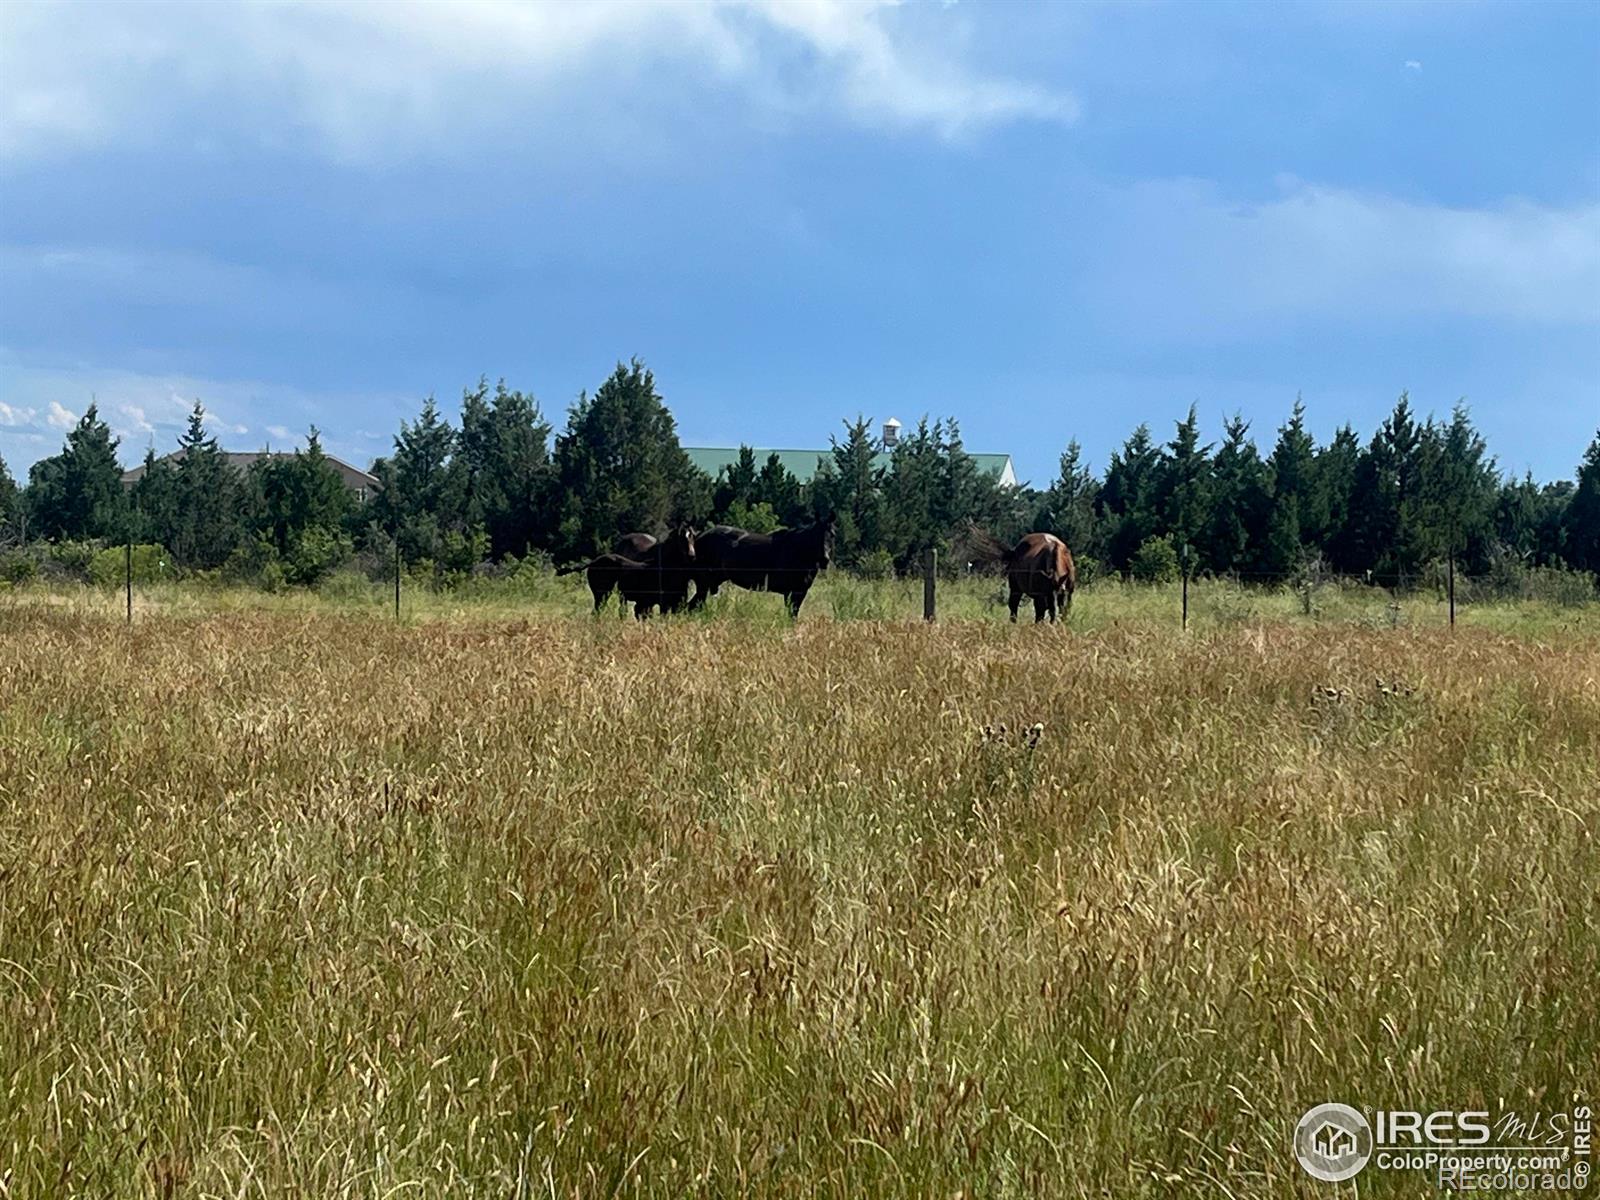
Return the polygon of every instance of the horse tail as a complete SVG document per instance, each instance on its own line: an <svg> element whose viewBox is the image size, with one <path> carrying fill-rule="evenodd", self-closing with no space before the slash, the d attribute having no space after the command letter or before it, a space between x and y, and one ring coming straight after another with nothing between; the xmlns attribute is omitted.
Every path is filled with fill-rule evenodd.
<svg viewBox="0 0 1600 1200"><path fill-rule="evenodd" d="M592 565L593 560L589 560L582 562L558 568L555 572L556 577L564 576L584 570Z"/></svg>
<svg viewBox="0 0 1600 1200"><path fill-rule="evenodd" d="M987 564L998 564L1011 562L1015 549L1007 547L969 518L963 531L963 540L973 562Z"/></svg>

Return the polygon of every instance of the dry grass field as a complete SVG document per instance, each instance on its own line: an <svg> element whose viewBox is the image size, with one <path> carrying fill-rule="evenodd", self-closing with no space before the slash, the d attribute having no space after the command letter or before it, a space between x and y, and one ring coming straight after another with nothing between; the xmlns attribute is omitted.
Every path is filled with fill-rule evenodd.
<svg viewBox="0 0 1600 1200"><path fill-rule="evenodd" d="M1324 1099L1380 1106L1557 1108L1600 1079L1600 643L1592 613L1473 614L1453 633L1434 620L1293 620L1290 611L1211 612L1183 637L1170 604L1082 604L1068 632L969 617L941 622L849 620L823 589L797 627L764 618L635 622L516 615L513 604L409 612L404 623L326 601L148 602L126 630L112 596L82 602L10 596L0 608L0 1196L180 1196L1333 1196L1355 1189L1305 1180L1287 1149L1298 1114ZM1420 1176L1367 1173L1360 1195L1417 1195Z"/></svg>

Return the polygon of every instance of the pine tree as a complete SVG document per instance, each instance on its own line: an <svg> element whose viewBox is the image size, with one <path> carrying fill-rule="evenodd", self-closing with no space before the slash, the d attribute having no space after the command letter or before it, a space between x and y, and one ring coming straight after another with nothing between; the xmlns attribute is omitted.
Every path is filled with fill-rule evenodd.
<svg viewBox="0 0 1600 1200"><path fill-rule="evenodd" d="M1568 507L1576 490L1573 481L1560 481L1540 487L1529 472L1521 480L1508 480L1502 484L1495 499L1492 520L1492 538L1502 552L1511 554L1522 564L1533 566L1560 566L1565 558L1565 523Z"/></svg>
<svg viewBox="0 0 1600 1200"><path fill-rule="evenodd" d="M460 524L467 529L482 528L487 534L494 557L525 553L530 546L547 544L552 531L546 510L553 480L548 447L551 430L533 397L507 388L504 380L499 380L490 401L486 379L480 379L478 387L463 394L461 427L452 461L460 497Z"/></svg>
<svg viewBox="0 0 1600 1200"><path fill-rule="evenodd" d="M1316 454L1314 474L1315 490L1319 498L1319 511L1323 518L1321 530L1302 531L1308 540L1318 547L1334 570L1347 570L1342 564L1348 553L1351 495L1361 451L1360 442L1353 428L1347 424L1338 430L1330 443Z"/></svg>
<svg viewBox="0 0 1600 1200"><path fill-rule="evenodd" d="M1265 468L1253 443L1248 439L1249 423L1236 414L1224 422L1224 440L1213 461L1210 515L1203 532L1203 563L1212 570L1226 572L1245 570L1250 566L1258 550L1268 501Z"/></svg>
<svg viewBox="0 0 1600 1200"><path fill-rule="evenodd" d="M491 462L492 448L491 412L488 399L487 377L480 377L476 388L463 391L459 429L451 456L451 469L456 474L455 488L459 498L459 517L466 527L485 527L489 515L497 510L502 503L495 471Z"/></svg>
<svg viewBox="0 0 1600 1200"><path fill-rule="evenodd" d="M354 500L322 448L319 431L314 425L309 432L305 451L296 450L292 457L267 459L260 473L264 526L280 554L288 556L306 532L315 529L330 537L341 533L353 512Z"/></svg>
<svg viewBox="0 0 1600 1200"><path fill-rule="evenodd" d="M1377 431L1358 462L1351 494L1349 557L1344 569L1373 572L1373 579L1386 585L1401 584L1415 576L1427 558L1428 544L1421 485L1424 429L1412 418L1408 394L1402 393L1391 415Z"/></svg>
<svg viewBox="0 0 1600 1200"><path fill-rule="evenodd" d="M1152 442L1147 424L1141 424L1128 439L1121 450L1112 455L1100 496L1101 519L1108 529L1107 556L1111 568L1127 573L1134 556L1147 539L1156 533L1159 520L1157 508L1157 486L1159 479L1159 454Z"/></svg>
<svg viewBox="0 0 1600 1200"><path fill-rule="evenodd" d="M753 448L741 444L737 460L718 471L713 498L714 513L720 521L735 503L748 507L759 502L758 485L758 476Z"/></svg>
<svg viewBox="0 0 1600 1200"><path fill-rule="evenodd" d="M890 465L882 477L881 488L885 518L883 547L894 557L897 568L903 571L912 569L927 549L938 545L945 530L946 503L942 438L942 428L936 424L931 429L925 416L910 433L902 435L890 456ZM868 544L865 549L879 548Z"/></svg>
<svg viewBox="0 0 1600 1200"><path fill-rule="evenodd" d="M205 431L203 405L196 400L186 431L180 438L179 456L175 466L175 516L169 548L178 564L189 569L209 569L221 566L239 539L237 492L242 481L227 461L216 440Z"/></svg>
<svg viewBox="0 0 1600 1200"><path fill-rule="evenodd" d="M0 546L7 545L21 537L21 494L3 458L0 458Z"/></svg>
<svg viewBox="0 0 1600 1200"><path fill-rule="evenodd" d="M801 484L784 465L776 453L771 453L758 476L755 491L757 502L767 505L782 525L791 527L806 523L809 515L805 508Z"/></svg>
<svg viewBox="0 0 1600 1200"><path fill-rule="evenodd" d="M1280 428L1277 442L1267 464L1271 500L1265 538L1257 564L1259 570L1271 576L1283 577L1296 568L1305 556L1308 542L1316 544L1326 523L1326 507L1320 510L1316 493L1315 442L1305 428L1303 401L1297 396L1290 420Z"/></svg>
<svg viewBox="0 0 1600 1200"><path fill-rule="evenodd" d="M1054 533L1065 541L1075 556L1098 557L1104 553L1099 538L1096 511L1100 487L1089 467L1083 462L1081 445L1073 438L1060 456L1057 478L1042 496L1031 525L1037 530Z"/></svg>
<svg viewBox="0 0 1600 1200"><path fill-rule="evenodd" d="M951 416L934 426L939 452L939 478L935 508L935 519L941 532L940 545L947 545L953 533L970 520L985 528L1003 528L1010 520L1005 496L995 477L980 470L974 458L966 451L958 421Z"/></svg>
<svg viewBox="0 0 1600 1200"><path fill-rule="evenodd" d="M1576 489L1566 507L1563 523L1568 561L1576 568L1600 575L1600 431L1586 451L1577 473Z"/></svg>
<svg viewBox="0 0 1600 1200"><path fill-rule="evenodd" d="M677 521L702 519L710 505L710 481L693 467L679 445L674 419L656 391L653 376L637 359L619 366L593 397L581 396L570 411L566 430L556 441L555 465L562 496L558 543L565 555L575 557L603 550L621 532L639 531L660 533Z"/></svg>
<svg viewBox="0 0 1600 1200"><path fill-rule="evenodd" d="M815 508L819 514L830 512L836 514L838 521L835 544L836 555L843 564L854 564L865 551L884 547L883 508L880 490L882 473L875 460L880 448L871 433L868 421L859 415L855 422L845 421L845 440L832 439L831 457L822 460L812 488Z"/></svg>
<svg viewBox="0 0 1600 1200"><path fill-rule="evenodd" d="M179 509L177 476L173 463L167 458L158 458L153 447L147 450L141 474L131 490L129 499L133 510L133 523L139 540L170 547L177 527Z"/></svg>
<svg viewBox="0 0 1600 1200"><path fill-rule="evenodd" d="M1182 547L1197 545L1210 512L1212 487L1211 445L1199 445L1199 429L1196 408L1192 404L1185 420L1177 424L1175 435L1161 458L1158 471L1156 503L1159 529L1170 536L1173 546L1182 553Z"/></svg>
<svg viewBox="0 0 1600 1200"><path fill-rule="evenodd" d="M1493 506L1500 480L1484 441L1472 425L1465 405L1456 405L1449 426L1437 427L1430 422L1425 435L1427 450L1423 457L1424 471L1420 479L1419 511L1424 527L1422 544L1431 557L1454 555L1475 571L1486 567Z"/></svg>
<svg viewBox="0 0 1600 1200"><path fill-rule="evenodd" d="M27 495L30 535L46 538L87 538L120 537L127 533L127 501L121 481L122 472L116 454L119 443L92 403L71 431L60 454L35 463L30 473Z"/></svg>
<svg viewBox="0 0 1600 1200"><path fill-rule="evenodd" d="M438 560L445 555L445 533L462 533L461 474L451 469L451 459L456 447L456 432L439 413L434 399L430 395L414 425L402 422L392 458L380 459L373 464L373 474L380 480L381 488L373 512L380 524L400 541L401 551L409 562L424 558Z"/></svg>

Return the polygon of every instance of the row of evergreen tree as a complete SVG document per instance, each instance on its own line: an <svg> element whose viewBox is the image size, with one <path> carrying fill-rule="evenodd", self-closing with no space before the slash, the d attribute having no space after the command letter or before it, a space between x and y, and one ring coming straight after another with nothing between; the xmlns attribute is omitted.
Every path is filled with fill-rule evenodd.
<svg viewBox="0 0 1600 1200"><path fill-rule="evenodd" d="M454 426L430 398L415 421L402 423L391 454L371 464L381 487L364 502L347 490L313 430L303 451L259 459L246 473L231 468L196 406L174 458L149 452L136 485L123 487L117 440L92 406L68 434L61 453L36 463L21 489L0 462L0 541L126 539L161 545L180 569L270 573L291 582L313 582L362 550L429 563L449 573L536 552L570 560L606 547L619 532L717 520L763 530L835 513L839 521L838 557L845 565L873 573L910 568L928 547L946 546L970 520L1007 538L1029 529L1052 530L1099 569L1128 573L1155 559L1184 560L1192 570L1282 580L1314 563L1335 572L1403 584L1448 555L1470 574L1501 561L1600 572L1600 433L1589 447L1572 482L1503 478L1463 407L1444 422L1417 417L1406 395L1365 444L1349 425L1318 446L1298 402L1264 458L1239 416L1225 422L1221 444L1203 444L1193 408L1163 445L1140 425L1097 477L1071 443L1049 488L1003 487L966 453L955 420L923 421L899 439L886 461L866 419L846 422L814 479L802 483L774 457L761 462L748 447L715 480L693 468L650 372L637 361L619 367L593 395L580 395L557 435L531 395L482 381L464 394Z"/></svg>

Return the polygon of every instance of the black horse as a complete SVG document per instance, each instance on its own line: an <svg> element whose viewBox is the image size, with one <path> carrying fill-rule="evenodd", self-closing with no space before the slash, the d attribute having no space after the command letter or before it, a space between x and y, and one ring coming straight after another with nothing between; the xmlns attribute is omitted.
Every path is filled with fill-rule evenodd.
<svg viewBox="0 0 1600 1200"><path fill-rule="evenodd" d="M642 561L644 557L657 543L658 539L651 534L640 532L634 532L621 535L612 543L611 552L627 558Z"/></svg>
<svg viewBox="0 0 1600 1200"><path fill-rule="evenodd" d="M680 526L659 542L654 540L637 558L615 553L602 554L586 562L559 568L555 574L562 576L582 570L587 572L587 580L594 598L594 608L597 613L613 591L620 591L625 602L633 601L636 617L645 620L653 607L659 607L664 614L676 611L684 606L692 577L691 572L696 557L697 539L692 529Z"/></svg>
<svg viewBox="0 0 1600 1200"><path fill-rule="evenodd" d="M796 618L805 597L817 574L828 566L832 552L835 521L832 516L800 529L781 529L766 535L728 526L713 526L697 536L694 570L695 594L689 606L691 610L701 608L725 581L749 589L783 593L791 618Z"/></svg>

